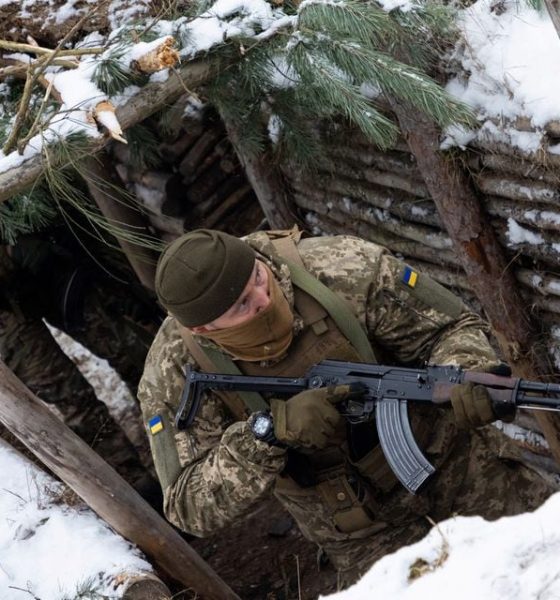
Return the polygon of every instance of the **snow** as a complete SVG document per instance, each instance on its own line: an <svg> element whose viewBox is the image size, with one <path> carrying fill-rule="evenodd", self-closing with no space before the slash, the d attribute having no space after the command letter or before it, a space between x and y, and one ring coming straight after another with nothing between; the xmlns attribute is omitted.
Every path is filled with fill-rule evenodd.
<svg viewBox="0 0 560 600"><path fill-rule="evenodd" d="M535 512L489 522L479 517L456 517L442 522L418 543L403 548L377 562L357 584L345 591L328 596L328 600L370 600L374 598L406 600L447 600L452 595L453 600L551 600L560 596L560 563L557 556L560 551L560 493L556 493ZM428 565L428 572L409 582L410 569L421 559Z"/></svg>
<svg viewBox="0 0 560 600"><path fill-rule="evenodd" d="M510 245L525 243L536 245L545 243L544 238L539 234L533 232L522 227L512 218L508 218L507 222L508 226L507 235Z"/></svg>
<svg viewBox="0 0 560 600"><path fill-rule="evenodd" d="M0 498L0 597L4 600L19 600L31 596L45 600L61 600L66 597L73 598L80 586L90 582L98 593L113 598L122 595L115 588L115 579L119 574L152 571L151 567L131 545L115 533L85 505L70 507L60 502L64 487L24 458L0 438L0 469L3 474Z"/></svg>
<svg viewBox="0 0 560 600"><path fill-rule="evenodd" d="M513 121L518 117L528 117L535 128L542 127L551 120L560 119L560 106L557 101L560 91L560 79L549 75L560 71L560 40L546 10L537 11L526 2L506 0L498 4L490 0L480 0L460 12L459 25L463 35L463 43L456 50L454 59L458 61L462 69L462 73L450 80L447 86L448 91L476 109L477 114L482 121L488 119ZM530 153L539 148L541 139L532 132L517 132L513 127L506 127L505 135L512 144ZM486 121L486 135L499 132L490 127Z"/></svg>

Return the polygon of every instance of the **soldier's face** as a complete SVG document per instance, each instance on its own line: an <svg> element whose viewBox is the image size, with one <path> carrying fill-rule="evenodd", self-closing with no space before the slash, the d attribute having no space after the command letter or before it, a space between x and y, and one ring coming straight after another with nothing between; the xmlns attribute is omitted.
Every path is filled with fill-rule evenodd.
<svg viewBox="0 0 560 600"><path fill-rule="evenodd" d="M252 318L259 312L268 307L270 303L269 278L267 271L259 261L255 259L255 266L247 284L238 299L230 309L221 316L210 323L203 326L191 328L194 333L203 333L223 329L244 323Z"/></svg>

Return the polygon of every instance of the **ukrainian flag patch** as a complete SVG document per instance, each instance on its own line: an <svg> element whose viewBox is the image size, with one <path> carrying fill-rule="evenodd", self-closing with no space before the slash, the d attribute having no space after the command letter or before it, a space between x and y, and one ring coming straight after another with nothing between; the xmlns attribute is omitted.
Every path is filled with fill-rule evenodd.
<svg viewBox="0 0 560 600"><path fill-rule="evenodd" d="M151 434L154 435L158 433L163 430L163 421L161 416L160 415L156 415L150 419L148 423L149 429Z"/></svg>
<svg viewBox="0 0 560 600"><path fill-rule="evenodd" d="M418 278L418 273L408 266L406 266L403 273L402 282L413 289L416 286Z"/></svg>

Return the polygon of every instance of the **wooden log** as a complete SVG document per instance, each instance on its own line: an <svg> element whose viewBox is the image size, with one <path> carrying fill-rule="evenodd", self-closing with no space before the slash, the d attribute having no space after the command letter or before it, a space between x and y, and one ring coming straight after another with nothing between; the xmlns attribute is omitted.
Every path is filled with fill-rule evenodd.
<svg viewBox="0 0 560 600"><path fill-rule="evenodd" d="M232 177L229 171L230 165L226 160L226 170L222 166L222 161L216 160L213 165L208 168L198 177L194 181L188 188L186 194L186 198L188 202L195 205L199 204L210 197L228 177Z"/></svg>
<svg viewBox="0 0 560 600"><path fill-rule="evenodd" d="M210 600L240 600L237 596L166 521L140 497L138 493L128 484L73 432L50 412L48 408L0 361L0 421L15 435L53 472L82 498L103 519L124 537L139 547L153 562L168 577L194 590L204 598Z"/></svg>
<svg viewBox="0 0 560 600"><path fill-rule="evenodd" d="M143 572L145 573L123 573L116 578L115 582L118 587L122 587L121 596L122 600L172 600L172 594L167 586L153 573Z"/></svg>
<svg viewBox="0 0 560 600"><path fill-rule="evenodd" d="M425 185L421 182L393 173L386 172L370 167L362 167L348 164L338 160L332 160L328 158L318 158L317 163L318 170L322 173L326 173L330 175L340 175L347 179L354 180L359 182L366 181L384 188L389 188L405 192L411 195L421 198L428 198L430 197Z"/></svg>
<svg viewBox="0 0 560 600"><path fill-rule="evenodd" d="M141 233L147 236L151 235L148 229L145 216L136 208L132 206L125 191L121 187L111 161L103 153L99 157L89 159L85 161L84 177L90 194L105 217L111 222L123 230L137 235ZM156 253L152 250L117 236L117 239L131 266L143 286L150 290L154 291L155 269L157 258Z"/></svg>
<svg viewBox="0 0 560 600"><path fill-rule="evenodd" d="M560 4L559 0L543 0L551 20L555 28L558 37L560 37Z"/></svg>
<svg viewBox="0 0 560 600"><path fill-rule="evenodd" d="M125 103L117 108L116 117L124 130L133 125L142 121L165 105L172 101L184 92L185 81L189 86L196 87L210 78L214 68L214 63L206 59L190 62L168 78L165 82L156 82L145 85ZM0 203L25 190L41 175L46 167L42 154L37 154L14 167L0 173ZM101 138L92 138L83 157L74 157L78 160L97 152L107 144L110 138L108 136ZM51 159L50 166L55 168L61 165L53 164Z"/></svg>
<svg viewBox="0 0 560 600"><path fill-rule="evenodd" d="M222 114L221 116L234 149L259 202L268 222L269 227L273 229L288 229L299 222L295 208L289 196L284 177L268 151L258 156L250 155L244 151L243 145L240 141L243 135L238 126Z"/></svg>
<svg viewBox="0 0 560 600"><path fill-rule="evenodd" d="M540 273L536 271L525 269L517 269L515 273L516 277L520 282L536 291L540 295L545 296L549 295L560 296L560 278L547 273Z"/></svg>
<svg viewBox="0 0 560 600"><path fill-rule="evenodd" d="M189 183L195 179L197 170L208 154L210 154L220 139L224 137L224 131L216 124L208 126L204 132L185 155L179 164L178 171L183 175L185 183Z"/></svg>
<svg viewBox="0 0 560 600"><path fill-rule="evenodd" d="M560 169L560 155L550 152L545 149L541 149L536 152L528 152L524 151L519 148L504 142L492 141L485 139L476 139L470 145L479 151L484 152L508 156L518 159L525 159L530 161L539 166L551 169Z"/></svg>
<svg viewBox="0 0 560 600"><path fill-rule="evenodd" d="M348 198L344 199L344 210L336 206L329 207L306 196L295 193L294 198L298 206L325 215L337 214L337 221L345 220L349 222L356 219L384 229L403 237L411 239L438 250L449 250L452 246L451 239L439 231L429 227L400 221L394 218L386 211L374 208L362 202Z"/></svg>
<svg viewBox="0 0 560 600"><path fill-rule="evenodd" d="M204 219L203 219L199 227L210 229L216 227L225 216L227 214L235 209L238 205L242 203L247 196L252 192L252 187L246 183L238 189L217 208Z"/></svg>
<svg viewBox="0 0 560 600"><path fill-rule="evenodd" d="M548 184L537 181L510 178L500 174L490 174L484 173L475 176L475 181L480 191L488 195L498 196L532 203L538 202L560 206L560 192L556 189Z"/></svg>
<svg viewBox="0 0 560 600"><path fill-rule="evenodd" d="M186 116L185 112L193 100L190 94L184 92L167 110L164 116L165 126L160 128L163 134L169 136L171 142L178 142L184 138L190 139L190 145L192 145L204 131L204 118L206 110L205 105L194 116ZM181 152L177 157L183 154Z"/></svg>
<svg viewBox="0 0 560 600"><path fill-rule="evenodd" d="M290 182L293 190L312 199L323 202L328 205L337 206L343 205L345 197L361 201L380 209L387 210L393 215L410 222L423 224L441 228L441 224L434 203L428 200L406 197L391 190L368 187L351 182L345 187L346 181L338 178L335 183L320 181L311 181L299 176L293 176ZM354 196L355 190L359 190L359 196Z"/></svg>
<svg viewBox="0 0 560 600"><path fill-rule="evenodd" d="M512 218L517 222L523 223L539 229L548 229L554 231L560 231L560 207L556 210L550 210L554 207L544 204L532 204L529 209L525 203L517 202L496 197L488 197L486 200L486 209L491 215L501 217L505 219Z"/></svg>
<svg viewBox="0 0 560 600"><path fill-rule="evenodd" d="M183 129L179 129L180 133L179 137L173 142L165 142L159 145L160 153L164 161L170 164L173 164L188 151L201 136L204 131L204 124L198 121L197 122L190 124L186 130Z"/></svg>
<svg viewBox="0 0 560 600"><path fill-rule="evenodd" d="M346 144L342 145L339 144L327 147L327 152L331 158L339 159L349 163L366 167L373 167L383 171L404 175L408 178L416 180L420 183L423 183L414 158L409 152L403 153L389 150L385 152L377 152L371 146L367 147L349 145L347 140Z"/></svg>
<svg viewBox="0 0 560 600"><path fill-rule="evenodd" d="M489 152L481 153L471 154L469 161L469 166L477 171L484 169L488 169L495 172L512 174L522 179L528 178L555 185L560 184L560 169L554 169L538 165L533 161L527 158L516 158L512 156L497 154Z"/></svg>
<svg viewBox="0 0 560 600"><path fill-rule="evenodd" d="M557 268L560 257L560 235L553 232L541 230L534 230L529 227L524 226L523 229L534 237L535 243L530 243L529 241L517 242L512 242L508 233L508 224L501 220L493 219L492 225L498 236L501 244L510 254L521 254L544 262L552 267Z"/></svg>
<svg viewBox="0 0 560 600"><path fill-rule="evenodd" d="M217 190L210 196L203 201L199 203L192 208L191 213L195 220L209 215L214 209L224 202L233 194L235 190L239 188L245 183L245 179L243 175L238 173L228 177L225 181L221 183Z"/></svg>

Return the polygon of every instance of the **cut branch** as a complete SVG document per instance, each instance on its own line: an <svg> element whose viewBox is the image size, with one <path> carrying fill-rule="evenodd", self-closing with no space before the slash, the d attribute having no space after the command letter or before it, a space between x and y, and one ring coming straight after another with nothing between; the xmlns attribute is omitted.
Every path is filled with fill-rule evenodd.
<svg viewBox="0 0 560 600"><path fill-rule="evenodd" d="M147 84L134 96L124 104L118 107L116 113L119 122L124 130L133 125L143 120L177 98L183 93L183 87L177 75L172 75L166 81ZM5 201L29 187L43 172L46 166L42 154L37 154L16 167L0 173L0 202ZM208 80L214 66L207 61L200 60L189 63L179 71L181 77L189 81L190 86L196 87ZM87 155L97 152L106 145L109 140L109 136L93 139L90 143Z"/></svg>

